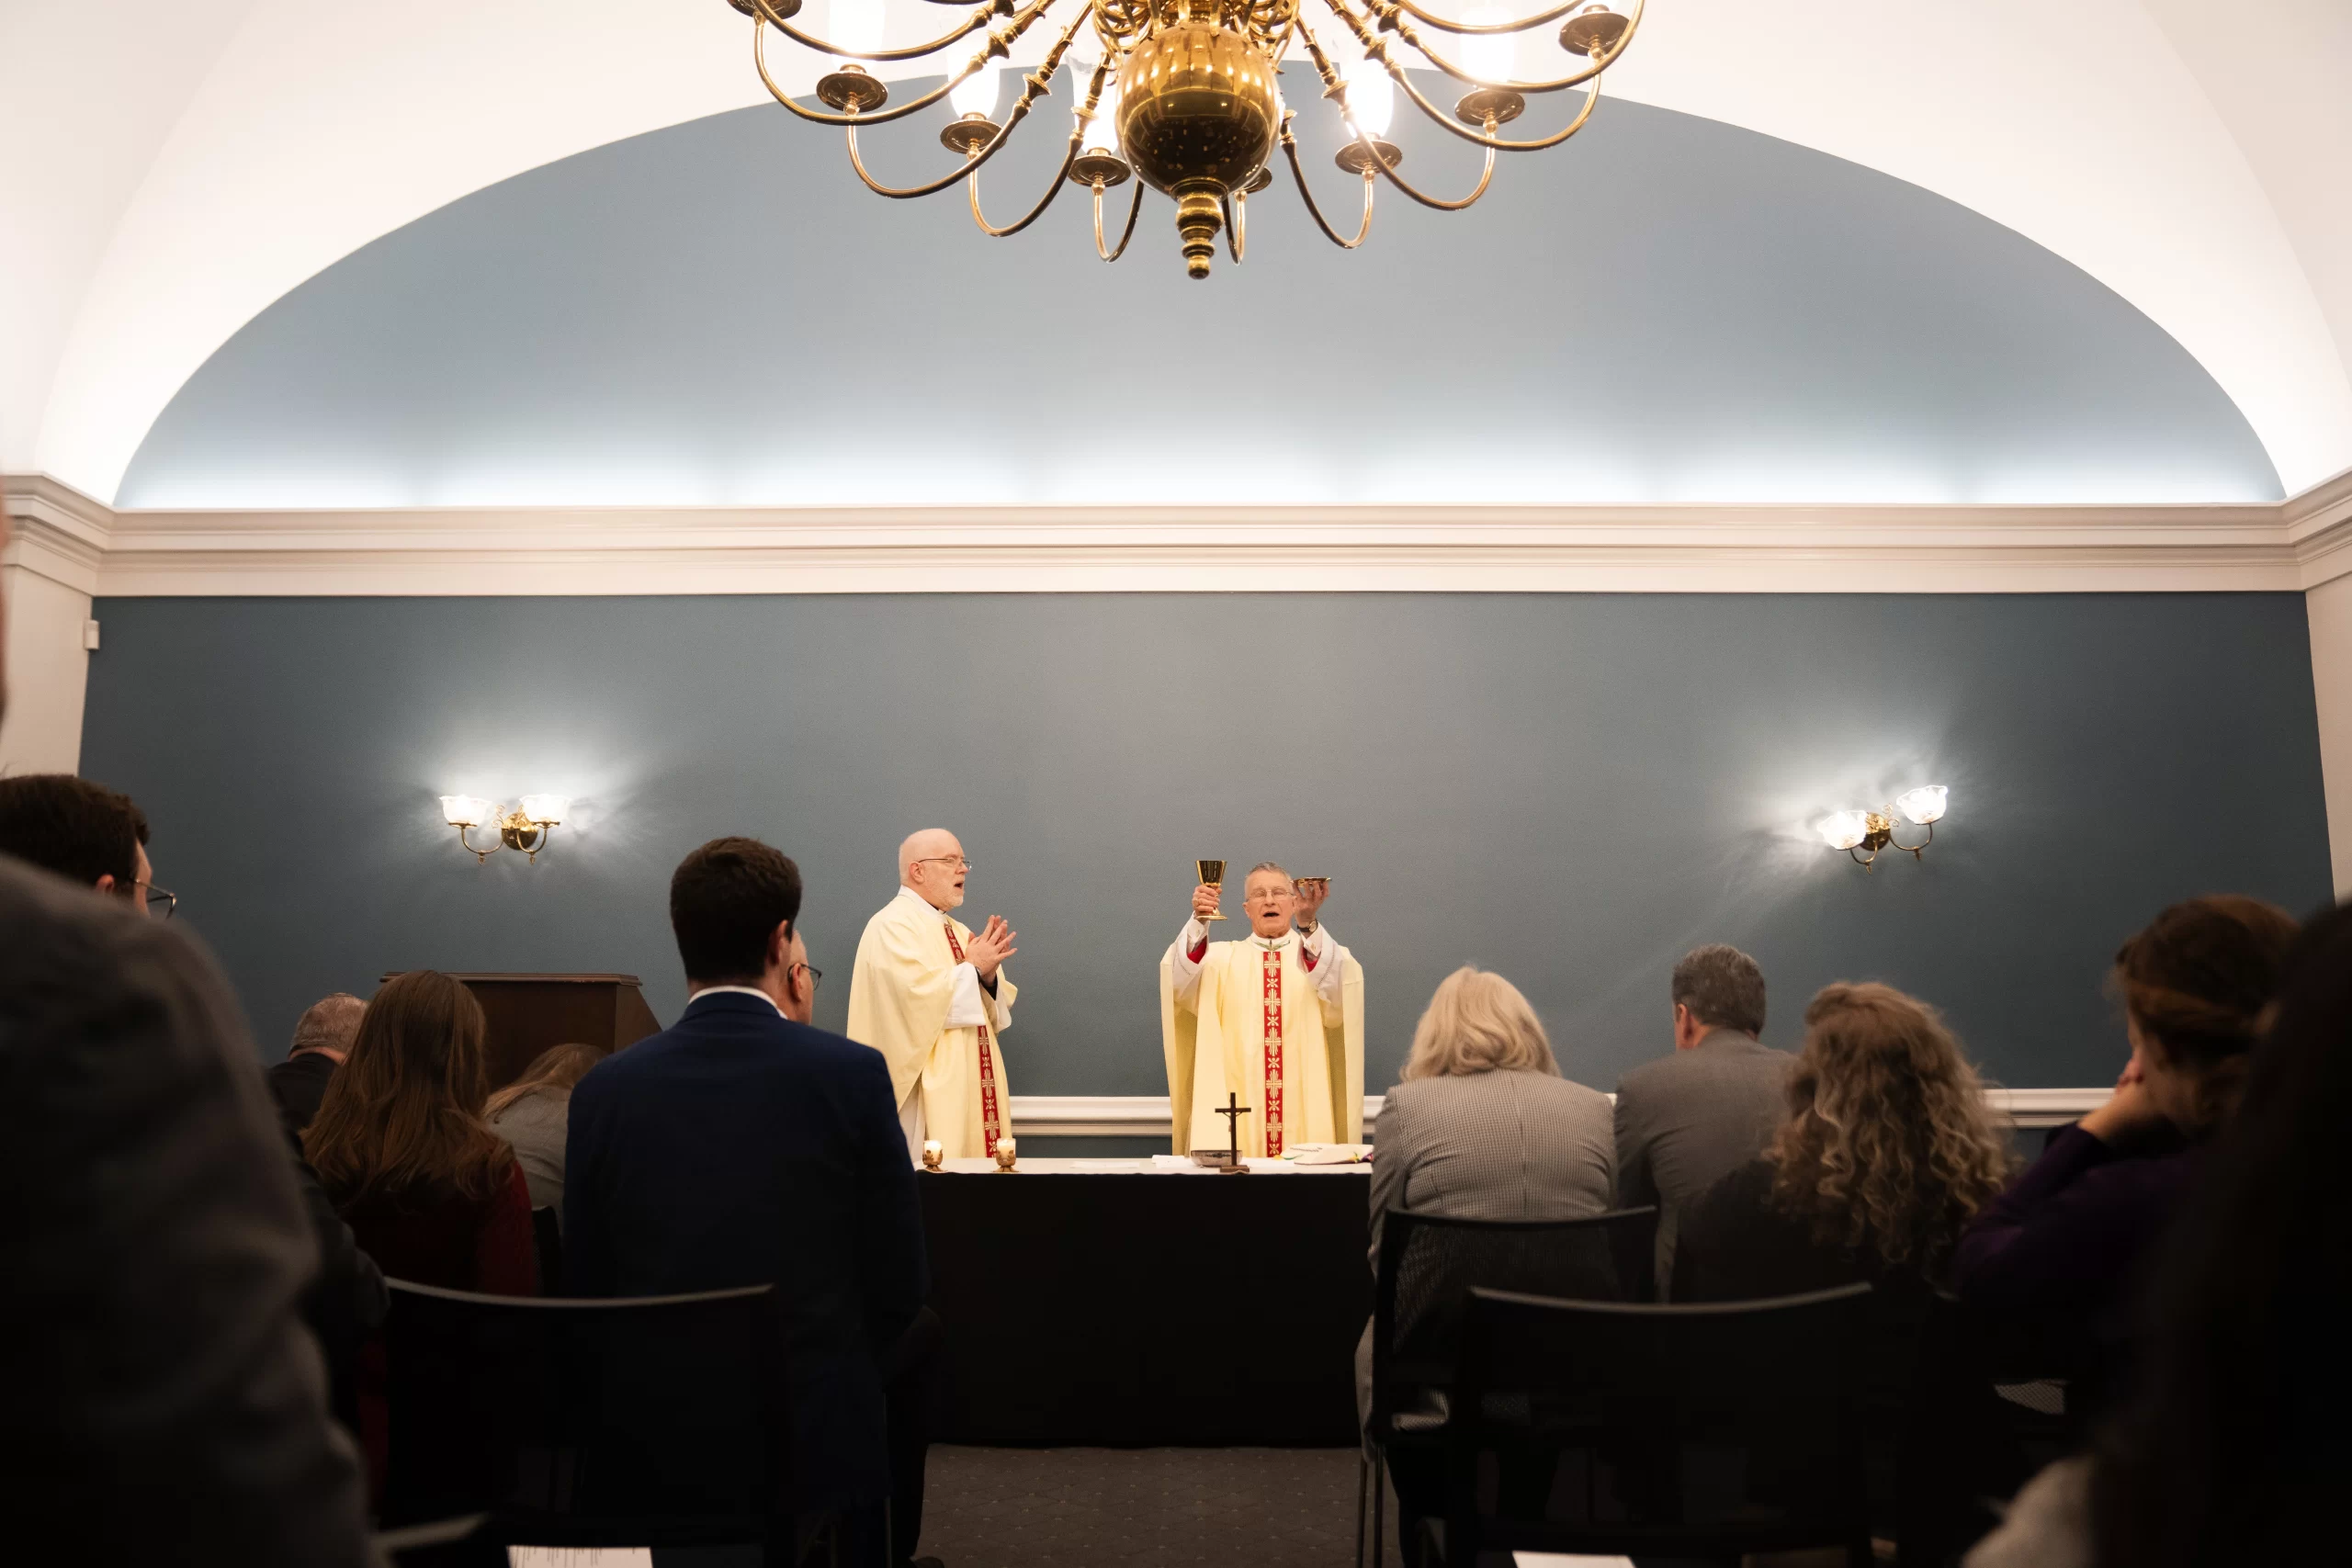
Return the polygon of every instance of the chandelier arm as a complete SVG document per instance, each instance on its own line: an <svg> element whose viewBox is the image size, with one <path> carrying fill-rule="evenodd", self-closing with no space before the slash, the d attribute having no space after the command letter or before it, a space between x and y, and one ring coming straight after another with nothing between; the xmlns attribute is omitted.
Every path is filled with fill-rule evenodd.
<svg viewBox="0 0 2352 1568"><path fill-rule="evenodd" d="M889 62L921 58L937 51L985 26L989 17L1003 8L1010 15L1010 7L1001 7L997 0L989 0L978 6L956 28L928 43L888 51L866 52L850 51L797 30L773 8L772 0L753 0L762 18L786 37L814 51L834 58L877 62Z"/></svg>
<svg viewBox="0 0 2352 1568"><path fill-rule="evenodd" d="M1221 191L1218 199L1228 254L1236 265L1241 265L1246 254L1246 195L1228 196Z"/></svg>
<svg viewBox="0 0 2352 1568"><path fill-rule="evenodd" d="M1035 73L1023 78L1023 87L1004 124L956 170L929 184L907 187L888 186L875 180L864 167L855 139L859 123L876 123L897 116L882 116L867 122L854 115L844 118L848 151L854 170L870 191L896 199L910 199L935 193L975 173L1002 147L1029 113L1036 97L1049 90L1050 81L1077 30L1091 11L1083 11L1063 31ZM1074 146L1063 165L1065 175L1077 152ZM1097 86L1106 67L1097 66ZM1034 212L1017 227L1023 227L1037 215Z"/></svg>
<svg viewBox="0 0 2352 1568"><path fill-rule="evenodd" d="M1496 147L1487 145L1481 177L1473 190L1465 197L1455 201L1430 197L1402 178L1386 160L1383 159L1368 136L1357 129L1356 140L1372 161L1372 167L1409 197L1421 205L1441 210L1461 211L1475 204L1488 189L1496 164Z"/></svg>
<svg viewBox="0 0 2352 1568"><path fill-rule="evenodd" d="M1546 11L1520 18L1484 24L1464 22L1433 14L1408 0L1398 0L1397 9L1442 30L1458 35L1488 35L1526 30L1560 18L1590 0L1568 0Z"/></svg>
<svg viewBox="0 0 2352 1568"><path fill-rule="evenodd" d="M1025 216L1007 226L994 226L985 218L978 196L977 168L968 178L969 203L973 218L979 228L992 237L1007 237L1018 233L1035 221L1052 203L1069 182L1069 172L1080 150L1080 135L1074 131L1060 166L1056 171L1045 194Z"/></svg>
<svg viewBox="0 0 2352 1568"><path fill-rule="evenodd" d="M1359 247L1367 237L1374 212L1374 180L1368 169L1363 181L1363 210L1358 232L1353 239L1343 239L1324 217L1317 204L1304 175L1295 139L1289 131L1287 114L1284 118L1282 143L1306 209L1319 229L1335 245L1351 250Z"/></svg>
<svg viewBox="0 0 2352 1568"><path fill-rule="evenodd" d="M952 74L937 88L899 106L871 115L839 114L805 108L781 89L765 66L762 18L754 16L754 61L759 76L775 99L797 117L812 123L834 126L877 125L906 118L946 97L953 89L978 73L986 57L977 57L958 73ZM1001 38L1009 48L1057 0L1033 0Z"/></svg>
<svg viewBox="0 0 2352 1568"><path fill-rule="evenodd" d="M1456 137L1490 150L1509 152L1541 151L1561 144L1582 129L1591 116L1600 100L1600 84L1597 76L1586 87L1586 101L1569 124L1554 134L1535 140L1521 141L1491 136L1467 129L1424 96L1403 71L1392 63L1386 65L1390 75L1417 107L1436 124Z"/></svg>
<svg viewBox="0 0 2352 1568"><path fill-rule="evenodd" d="M1566 77L1544 82L1490 81L1469 73L1436 53L1408 24L1400 21L1396 0L1364 0L1369 17L1360 17L1341 0L1323 0L1327 9L1342 21L1363 47L1367 57L1377 60L1398 83L1404 83L1403 68L1388 58L1388 47L1376 34L1381 30L1394 30L1409 46L1444 73L1475 86L1503 88L1522 94L1559 92L1597 78L1619 57L1636 32L1645 0L1638 0L1627 27L1610 49L1593 57L1591 64Z"/></svg>
<svg viewBox="0 0 2352 1568"><path fill-rule="evenodd" d="M1106 251L1104 247L1102 213L1103 186L1098 181L1093 186L1095 239L1098 254L1105 263L1114 263L1123 255L1135 231L1145 187L1140 179L1134 181L1135 188L1129 214L1117 248Z"/></svg>

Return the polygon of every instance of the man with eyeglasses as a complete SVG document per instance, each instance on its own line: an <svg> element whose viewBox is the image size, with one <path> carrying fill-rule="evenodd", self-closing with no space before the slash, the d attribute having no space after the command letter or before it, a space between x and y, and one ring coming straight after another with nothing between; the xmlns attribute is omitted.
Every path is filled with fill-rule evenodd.
<svg viewBox="0 0 2352 1568"><path fill-rule="evenodd" d="M848 1036L880 1052L888 1064L910 1157L920 1157L925 1141L937 1140L947 1158L989 1156L1011 1128L1009 1093L998 1038L1009 1025L1017 990L1001 964L1013 952L1016 934L1000 916L991 915L978 933L954 918L972 868L956 835L944 829L924 829L907 837L898 852L899 893L868 921L860 941L852 976L847 1027Z"/></svg>
<svg viewBox="0 0 2352 1568"><path fill-rule="evenodd" d="M175 905L175 896L154 885L147 849L151 830L142 812L126 795L71 774L47 773L0 779L0 853L11 854L126 901L137 913L168 919Z"/></svg>

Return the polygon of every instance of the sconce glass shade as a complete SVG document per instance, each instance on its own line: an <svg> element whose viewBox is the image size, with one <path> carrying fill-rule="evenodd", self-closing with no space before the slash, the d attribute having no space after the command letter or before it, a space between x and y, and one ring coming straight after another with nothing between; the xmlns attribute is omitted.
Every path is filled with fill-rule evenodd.
<svg viewBox="0 0 2352 1568"><path fill-rule="evenodd" d="M523 795L519 806L523 814L531 822L545 825L557 825L562 821L569 808L569 797L548 794L535 794Z"/></svg>
<svg viewBox="0 0 2352 1568"><path fill-rule="evenodd" d="M478 826L489 819L494 809L493 803L480 797L458 795L440 796L440 804L448 824L463 827Z"/></svg>
<svg viewBox="0 0 2352 1568"><path fill-rule="evenodd" d="M1862 843L1869 831L1868 813L1860 809L1847 809L1831 814L1818 824L1818 829L1827 845L1834 850L1850 850Z"/></svg>
<svg viewBox="0 0 2352 1568"><path fill-rule="evenodd" d="M1933 824L1944 815L1947 807L1948 788L1941 785L1930 785L1913 789L1897 797L1895 806L1910 822L1919 825Z"/></svg>

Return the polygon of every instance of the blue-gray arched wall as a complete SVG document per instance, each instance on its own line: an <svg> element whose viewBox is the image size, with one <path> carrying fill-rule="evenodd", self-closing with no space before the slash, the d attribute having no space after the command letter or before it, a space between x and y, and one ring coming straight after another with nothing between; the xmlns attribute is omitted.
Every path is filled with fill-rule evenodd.
<svg viewBox="0 0 2352 1568"><path fill-rule="evenodd" d="M2277 500L2280 485L2251 427L2199 365L2143 315L2078 269L1979 214L1873 170L1724 124L1630 102L1609 102L1570 144L1506 162L1480 207L1446 218L1385 193L1367 247L1343 255L1311 230L1286 179L1251 203L1249 261L1197 284L1183 277L1167 201L1149 197L1131 254L1114 267L1095 260L1085 192L1074 189L1031 231L1003 242L978 234L954 190L930 201L887 202L856 185L837 141L767 105L676 126L572 156L469 196L360 249L273 304L211 357L158 418L119 495L129 507L601 503L1084 503L1850 501L1941 502ZM999 221L1042 189L1068 96L1059 88L1023 141L988 171ZM903 181L944 165L932 123L921 120L872 134L881 177ZM1442 189L1466 186L1475 169L1459 142L1405 126L1408 172ZM1300 117L1307 161L1329 206L1351 201L1317 104Z"/></svg>

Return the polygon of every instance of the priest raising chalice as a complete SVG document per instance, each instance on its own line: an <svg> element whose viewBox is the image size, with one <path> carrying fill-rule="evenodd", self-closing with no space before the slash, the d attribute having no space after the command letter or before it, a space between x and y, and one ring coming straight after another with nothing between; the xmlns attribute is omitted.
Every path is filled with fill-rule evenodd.
<svg viewBox="0 0 2352 1568"><path fill-rule="evenodd" d="M1226 1147L1230 1134L1216 1113L1234 1093L1251 1108L1241 1119L1238 1140L1244 1156L1276 1156L1302 1143L1361 1143L1363 1083L1362 971L1320 920L1329 889L1329 877L1293 878L1280 864L1262 861L1249 872L1240 900L1250 931L1238 941L1211 942L1206 919L1219 911L1222 888L1204 881L1193 891L1192 914L1159 965L1162 1032L1170 1093L1174 1152Z"/></svg>

